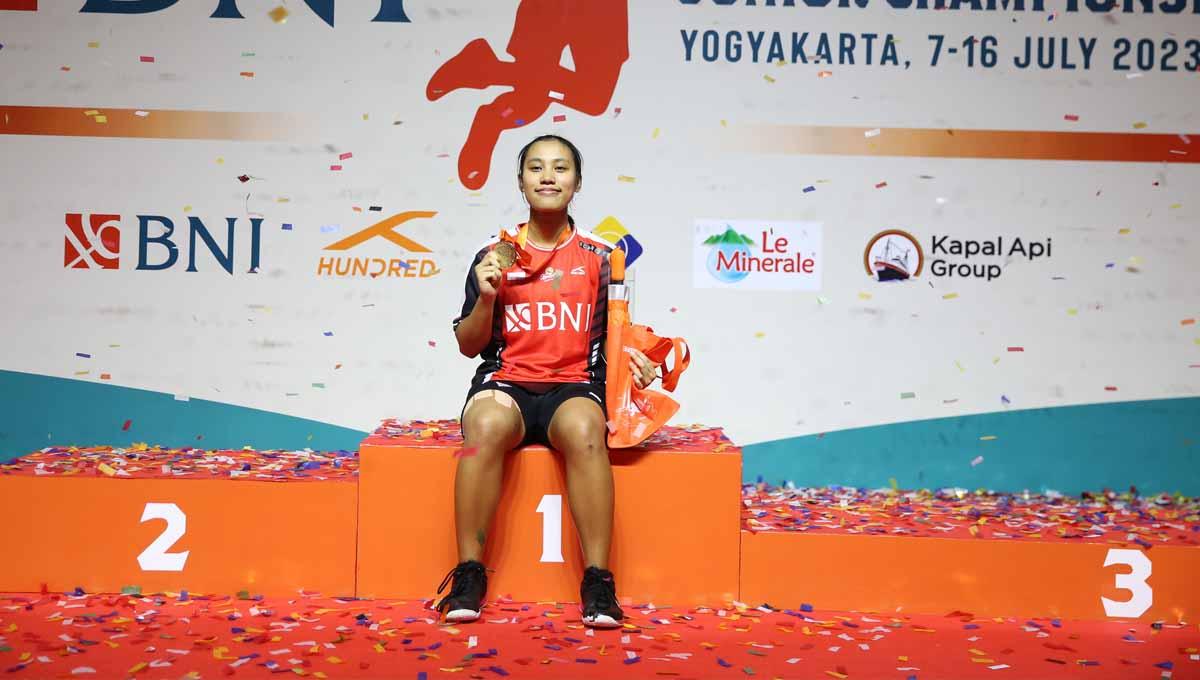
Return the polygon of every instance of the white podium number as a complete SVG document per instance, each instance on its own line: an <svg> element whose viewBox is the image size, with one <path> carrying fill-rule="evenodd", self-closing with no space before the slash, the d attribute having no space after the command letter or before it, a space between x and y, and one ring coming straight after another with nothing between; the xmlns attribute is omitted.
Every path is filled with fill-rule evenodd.
<svg viewBox="0 0 1200 680"><path fill-rule="evenodd" d="M1153 604L1153 591L1146 581L1152 572L1152 563L1141 550L1127 549L1109 549L1103 566L1126 565L1132 568L1131 573L1115 574L1115 584L1117 588L1131 591L1131 598L1125 601L1118 601L1101 597L1106 616L1134 618L1141 616Z"/></svg>
<svg viewBox="0 0 1200 680"><path fill-rule="evenodd" d="M164 530L137 558L142 571L182 571L189 555L190 551L170 553L166 551L186 533L186 516L175 503L146 503L140 522L156 519L166 520L167 525Z"/></svg>
<svg viewBox="0 0 1200 680"><path fill-rule="evenodd" d="M542 528L542 552L540 562L564 562L562 551L562 495L543 495L535 511L543 515Z"/></svg>

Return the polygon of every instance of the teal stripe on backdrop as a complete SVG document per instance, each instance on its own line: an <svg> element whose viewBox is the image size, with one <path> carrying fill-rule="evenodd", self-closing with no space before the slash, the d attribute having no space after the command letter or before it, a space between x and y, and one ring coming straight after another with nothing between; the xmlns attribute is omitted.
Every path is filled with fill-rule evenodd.
<svg viewBox="0 0 1200 680"><path fill-rule="evenodd" d="M1138 488L1140 493L1181 492L1188 496L1200 495L1200 398L1179 398L998 412L874 426L754 444L744 447L744 481L755 482L759 475L774 485L788 479L798 486L840 485L873 488L887 487L893 477L902 489L953 487L1010 491L1053 489L1071 495L1087 490ZM971 463L978 455L984 460L972 467Z"/></svg>
<svg viewBox="0 0 1200 680"><path fill-rule="evenodd" d="M744 447L744 478L751 483L761 475L768 482L792 481L799 486L839 485L882 488L894 477L902 488L988 488L1006 491L1054 489L1065 493L1134 486L1144 493L1168 491L1200 496L1200 398L1183 398L1011 411L882 425L754 444ZM209 448L355 449L365 433L316 421L200 399L177 401L172 395L105 384L0 370L0 461L51 445L128 445L134 442ZM133 420L129 432L121 429L126 419ZM980 455L984 461L973 467L970 462Z"/></svg>
<svg viewBox="0 0 1200 680"><path fill-rule="evenodd" d="M258 448L291 449L313 448L317 450L356 449L365 432L267 411L199 399L180 401L169 394L91 382L0 370L0 461L6 461L29 452L53 445L102 445L125 446L137 441L174 447L239 448L248 445ZM132 420L129 431L121 431L125 420Z"/></svg>

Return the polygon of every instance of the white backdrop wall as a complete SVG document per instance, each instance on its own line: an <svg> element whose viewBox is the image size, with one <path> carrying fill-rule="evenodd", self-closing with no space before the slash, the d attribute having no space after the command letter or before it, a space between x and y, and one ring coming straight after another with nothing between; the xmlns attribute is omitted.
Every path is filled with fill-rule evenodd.
<svg viewBox="0 0 1200 680"><path fill-rule="evenodd" d="M242 19L210 18L218 2L177 2L143 13L81 12L82 0L42 0L35 11L0 11L0 186L0 288L5 302L0 369L189 396L367 430L384 417L456 417L475 362L459 356L448 323L459 307L469 256L489 234L526 216L515 182L516 151L537 133L565 134L584 151L584 185L572 212L585 228L615 217L645 249L636 266L636 320L691 341L695 361L680 385L681 421L721 425L744 444L858 427L1009 410L1195 396L1200 385L1200 286L1197 237L1200 130L1200 16L1195 9L1099 13L1052 2L1041 11L898 8L873 0L866 7L629 0L627 35L590 21L574 3L524 3L524 12L567 12L537 39L575 47L563 63L587 81L626 39L629 51L610 101L596 116L552 100L545 114L499 136L486 183L476 192L456 164L476 111L507 89L461 89L429 102L425 90L434 72L472 40L483 37L504 60L520 2L400 2L409 21L374 21L380 2L339 2L331 26L302 2L241 1ZM763 231L812 261L812 274L750 275L728 284L706 271L707 238L729 224L752 241L751 255L763 256ZM120 245L116 269L65 267L67 215L115 215ZM878 282L864 268L864 248L887 228L911 233L924 252L923 272L905 282ZM170 219L179 261L163 270L139 269L140 215ZM411 276L321 276L317 264L330 256L412 260ZM344 252L323 249L406 210L435 212L394 227L429 253L376 237ZM1065 38L1072 68L1018 68L1026 38ZM229 273L198 239L195 272L188 272L190 218L200 219L223 251L230 219L236 244ZM992 280L934 275L935 261L997 266ZM934 245L999 239L1006 253L966 259ZM852 64L834 47L831 63L815 63L821 34L855 36ZM1043 257L1006 256L1015 239L1053 246ZM169 254L164 241L145 240L145 265L162 264ZM929 139L957 132L963 146L945 154ZM254 218L260 219L258 270L250 273ZM981 66L984 36L997 53L994 67ZM771 63L767 53L777 33L785 63ZM1085 70L1078 40L1096 40ZM163 220L148 219L146 239L162 235ZM880 64L887 34L897 62ZM863 34L878 34L867 65ZM969 36L976 38L973 68L965 62ZM936 66L932 34L946 37ZM808 32L803 50L793 51L793 34ZM282 24L268 14L280 5L290 13ZM1131 54L1113 63L1125 39ZM1098 141L1078 132L1115 133Z"/></svg>

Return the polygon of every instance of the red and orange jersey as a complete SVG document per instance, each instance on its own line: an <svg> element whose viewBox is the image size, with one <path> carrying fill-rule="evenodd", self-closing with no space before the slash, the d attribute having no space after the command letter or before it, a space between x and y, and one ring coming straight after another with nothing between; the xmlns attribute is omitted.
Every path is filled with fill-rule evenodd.
<svg viewBox="0 0 1200 680"><path fill-rule="evenodd" d="M554 249L544 249L527 242L525 250L532 257L528 269L533 275L515 265L504 272L493 312L492 339L480 354L483 360L473 380L475 384L489 380L534 383L604 382L606 373L604 343L606 334L610 244L591 234L573 227ZM453 322L455 328L473 309L479 296L479 286L473 269L501 239L497 234L476 253L466 276L465 298L461 313ZM519 226L508 233L517 237Z"/></svg>

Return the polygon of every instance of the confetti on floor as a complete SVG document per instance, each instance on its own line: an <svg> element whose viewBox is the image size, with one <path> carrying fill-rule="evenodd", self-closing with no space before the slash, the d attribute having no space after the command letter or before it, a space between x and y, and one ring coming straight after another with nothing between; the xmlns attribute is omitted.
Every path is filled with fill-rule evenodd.
<svg viewBox="0 0 1200 680"><path fill-rule="evenodd" d="M459 444L463 441L459 421L450 419L425 421L419 420L406 421L391 419L385 421L372 433L371 438L377 438L401 445L420 445L430 442ZM652 449L663 447L678 451L735 451L739 449L725 435L722 428L693 425L684 427L667 425L661 428L643 442L638 448Z"/></svg>
<svg viewBox="0 0 1200 680"><path fill-rule="evenodd" d="M975 679L996 677L993 668L1009 668L1010 678L1074 678L1085 665L1088 676L1158 678L1164 669L1181 678L1200 668L1194 651L1200 640L1194 625L983 617L964 612L902 615L823 610L804 604L799 611L731 602L693 608L640 605L626 607L626 625L618 630L590 632L582 626L574 603L525 603L499 599L487 602L479 623L440 626L427 601L361 600L306 593L288 597L262 597L254 594L144 593L134 585L127 594L55 593L0 595L0 666L13 678L81 677L158 679L239 677L392 678L594 678L899 677Z"/></svg>
<svg viewBox="0 0 1200 680"><path fill-rule="evenodd" d="M119 476L134 478L217 478L250 479L256 481L314 481L356 478L358 473L357 451L337 451L228 449L170 448L138 443L127 447L98 446L88 447L49 447L20 457L0 466L0 474L20 476L68 476L83 477L96 476L102 465L119 472ZM175 395L176 400L188 401L187 395Z"/></svg>
<svg viewBox="0 0 1200 680"><path fill-rule="evenodd" d="M1053 493L1002 493L990 491L965 492L953 489L898 491L891 488L869 489L841 487L799 488L745 485L742 494L742 528L753 532L774 531L832 534L871 534L950 538L971 538L970 528L986 517L987 525L979 527L978 538L1051 541L1092 541L1143 549L1155 545L1200 546L1200 498L1167 495L1142 496L1130 491L1119 493L1114 491L1086 492L1075 498ZM972 467L983 462L983 455L971 460Z"/></svg>

